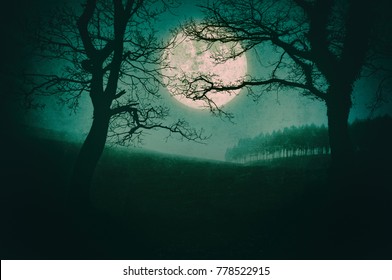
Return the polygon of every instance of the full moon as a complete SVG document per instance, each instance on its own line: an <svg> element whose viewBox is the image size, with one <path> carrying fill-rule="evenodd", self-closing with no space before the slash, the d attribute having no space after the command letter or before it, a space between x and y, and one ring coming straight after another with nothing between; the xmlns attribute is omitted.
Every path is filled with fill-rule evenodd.
<svg viewBox="0 0 392 280"><path fill-rule="evenodd" d="M213 106L220 107L227 103L237 96L240 90L220 91L211 90L205 96L206 98L201 97L203 89L209 86L207 82L199 80L198 82L192 84L192 90L190 90L190 82L194 81L196 77L206 77L217 86L232 86L241 83L244 79L247 69L247 60L242 48L239 44L231 43L223 43L219 42L209 43L202 41L197 41L186 37L184 33L180 32L176 37L172 39L173 47L166 49L165 54L164 66L162 72L167 89L176 100L190 107L198 109L208 108L210 103L206 100L212 101ZM236 54L243 53L235 58L227 58ZM185 95L191 91L192 95Z"/></svg>

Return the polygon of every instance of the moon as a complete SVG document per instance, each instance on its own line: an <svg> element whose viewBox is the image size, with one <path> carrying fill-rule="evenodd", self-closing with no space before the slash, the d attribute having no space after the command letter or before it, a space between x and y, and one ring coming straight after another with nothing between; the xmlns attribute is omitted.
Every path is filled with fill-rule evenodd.
<svg viewBox="0 0 392 280"><path fill-rule="evenodd" d="M185 35L182 31L172 39L173 47L167 48L164 54L164 65L162 65L163 80L170 94L178 101L185 105L195 109L211 108L211 106L219 108L232 100L239 94L240 90L220 91L210 91L206 94L206 98L201 97L203 91L209 84L203 80L192 84L192 91L189 90L190 82L201 76L206 77L217 86L230 86L237 85L243 81L247 71L247 60L242 48L238 43L223 43L219 42L209 43L193 40ZM237 53L242 55L227 59L227 57ZM189 95L189 92L193 92L193 95Z"/></svg>

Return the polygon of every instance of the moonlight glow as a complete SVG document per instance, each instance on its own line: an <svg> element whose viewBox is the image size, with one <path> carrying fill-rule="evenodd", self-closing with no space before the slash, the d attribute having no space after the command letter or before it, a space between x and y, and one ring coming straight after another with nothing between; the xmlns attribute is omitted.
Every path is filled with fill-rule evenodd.
<svg viewBox="0 0 392 280"><path fill-rule="evenodd" d="M186 97L185 95L189 87L188 81L193 81L196 77L203 76L208 77L216 85L236 85L243 80L247 70L247 65L246 58L244 54L234 59L225 59L219 62L219 58L226 58L234 53L239 53L243 50L240 45L231 43L223 43L217 42L210 44L200 41L191 40L182 33L179 33L174 40L176 42L174 47L166 51L166 62L168 67L164 67L163 73L165 82L170 93L180 102L190 107L200 109L208 107L207 101L195 98L193 98L202 95L201 91L208 85L206 82L198 82L193 85L198 94ZM214 103L213 106L220 107L233 99L238 94L240 90L234 90L230 91L209 91L206 96Z"/></svg>

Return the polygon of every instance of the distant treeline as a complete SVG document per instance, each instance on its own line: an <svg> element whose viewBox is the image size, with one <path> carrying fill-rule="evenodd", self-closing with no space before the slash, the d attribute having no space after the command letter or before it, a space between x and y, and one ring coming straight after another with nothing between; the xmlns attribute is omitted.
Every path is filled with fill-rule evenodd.
<svg viewBox="0 0 392 280"><path fill-rule="evenodd" d="M245 162L297 156L303 156L329 154L330 152L328 133L328 127L324 126L317 126L313 124L296 127L296 125L269 133L262 133L253 138L243 138L233 147L227 149L225 156L227 161L240 162ZM389 152L392 141L392 118L388 116L384 116L369 120L358 120L350 124L350 134L354 148L357 151L381 153L385 152Z"/></svg>

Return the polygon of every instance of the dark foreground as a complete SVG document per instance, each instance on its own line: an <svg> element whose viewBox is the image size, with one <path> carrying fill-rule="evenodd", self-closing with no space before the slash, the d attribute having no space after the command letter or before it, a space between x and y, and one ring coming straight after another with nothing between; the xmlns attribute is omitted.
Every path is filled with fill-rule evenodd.
<svg viewBox="0 0 392 280"><path fill-rule="evenodd" d="M375 156L358 155L354 165L342 171L337 180L328 180L328 157L300 158L277 162L270 166L263 164L246 166L186 159L154 154L126 153L122 150L107 149L99 165L91 194L93 204L88 214L74 219L64 209L68 178L77 152L77 145L48 140L30 139L20 139L4 152L1 180L1 259L392 259L392 225L390 221L392 196L390 181L392 169L389 161Z"/></svg>

